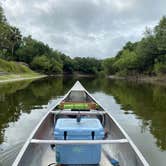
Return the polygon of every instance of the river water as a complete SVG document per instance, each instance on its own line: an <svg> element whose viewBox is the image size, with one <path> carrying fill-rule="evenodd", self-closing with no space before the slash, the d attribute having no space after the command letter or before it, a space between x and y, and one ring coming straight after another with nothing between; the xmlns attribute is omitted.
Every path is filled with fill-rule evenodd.
<svg viewBox="0 0 166 166"><path fill-rule="evenodd" d="M79 80L85 87L112 115L120 124L143 154L151 166L166 166L166 86L153 85L145 83L126 82L128 81L94 78L74 78L70 77L60 78L50 77L34 81L26 81L4 84L0 84L0 165L5 166L10 166L18 153L23 144L33 129L42 117L47 112L47 105L60 99L72 86L76 80Z"/></svg>

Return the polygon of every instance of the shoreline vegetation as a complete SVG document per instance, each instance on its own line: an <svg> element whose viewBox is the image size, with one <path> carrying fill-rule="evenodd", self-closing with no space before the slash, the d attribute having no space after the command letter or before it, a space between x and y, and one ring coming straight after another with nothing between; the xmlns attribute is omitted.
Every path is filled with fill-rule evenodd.
<svg viewBox="0 0 166 166"><path fill-rule="evenodd" d="M67 74L61 75L63 74L55 75L44 75L36 73L34 74L12 74L0 76L0 84L4 84L5 83L21 81L28 80L33 80L40 79L46 77L75 77L79 78L84 77L97 77L94 75L90 75L75 73L77 74ZM166 87L166 77L165 75L161 76L149 76L145 75L133 76L122 76L112 75L108 75L107 78L112 79L119 80L123 80L141 83L143 82L146 83L156 84L161 85L165 85ZM102 77L101 78L102 80Z"/></svg>
<svg viewBox="0 0 166 166"><path fill-rule="evenodd" d="M20 63L12 61L8 61L1 59L0 60L0 83L10 82L17 81L25 80L30 79L35 79L39 78L44 77L44 74L40 74L33 71L27 66L22 63Z"/></svg>
<svg viewBox="0 0 166 166"><path fill-rule="evenodd" d="M103 63L103 66L108 76L109 75L117 75L115 76L130 78L128 77L134 78L134 77L141 80L155 80L157 79L155 78L165 77L166 75L166 16L164 16L154 28L146 28L146 29L142 38L140 41L134 42L127 42L123 47L117 54L116 56L109 58L105 59Z"/></svg>
<svg viewBox="0 0 166 166"><path fill-rule="evenodd" d="M127 42L119 52L115 55L110 56L110 58L102 59L98 59L91 57L76 57L72 58L57 50L50 48L48 44L42 42L32 38L32 36L23 37L19 29L9 24L6 18L2 7L0 6L0 74L0 80L17 80L25 78L34 78L31 75L39 73L42 75L66 76L89 77L95 77L93 76L102 77L112 77L112 78L132 80L148 82L157 82L166 83L166 16L163 16L157 25L152 29L147 27L142 38L140 41L132 42Z"/></svg>
<svg viewBox="0 0 166 166"><path fill-rule="evenodd" d="M125 76L110 75L108 76L107 77L111 79L121 80L125 80L129 81L138 82L138 83L140 82L149 83L153 84L164 85L166 86L166 75L156 76L141 75L133 76L127 76L123 77Z"/></svg>
<svg viewBox="0 0 166 166"><path fill-rule="evenodd" d="M42 78L47 77L46 75L34 74L19 74L21 75L15 74L10 74L8 75L0 76L0 84L5 83L14 82L26 80L33 80Z"/></svg>

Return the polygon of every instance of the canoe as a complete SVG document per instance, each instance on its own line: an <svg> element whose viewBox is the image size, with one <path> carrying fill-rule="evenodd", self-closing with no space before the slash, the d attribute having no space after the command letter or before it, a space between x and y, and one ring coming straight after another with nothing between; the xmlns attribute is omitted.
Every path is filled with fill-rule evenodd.
<svg viewBox="0 0 166 166"><path fill-rule="evenodd" d="M74 85L62 99L58 102L50 107L49 108L46 114L35 128L25 143L15 160L12 166L48 166L52 163L56 163L55 154L55 150L53 150L53 146L56 150L56 145L84 145L101 144L101 160L99 164L101 166L112 166L115 164L111 161L117 161L120 166L149 166L148 162L146 161L144 157L123 129L118 123L111 115L108 111L106 111L102 105L83 87L78 80ZM54 127L56 123L58 118L71 118L79 116L77 115L91 117L99 119L104 129L105 133L105 138L101 140L55 140L53 132L54 132Z"/></svg>

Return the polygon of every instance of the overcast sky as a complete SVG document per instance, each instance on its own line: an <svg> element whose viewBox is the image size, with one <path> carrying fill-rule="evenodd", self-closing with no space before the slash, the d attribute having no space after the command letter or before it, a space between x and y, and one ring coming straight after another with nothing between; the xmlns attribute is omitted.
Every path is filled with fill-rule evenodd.
<svg viewBox="0 0 166 166"><path fill-rule="evenodd" d="M33 38L37 39L49 44L49 46L62 52L72 57L79 56L92 56L100 59L108 57L115 56L118 50L128 41L135 41L140 39L143 35L146 26L153 27L157 24L162 16L166 14L166 0L1 0L5 13L10 24L17 26L21 31L23 35L32 35Z"/></svg>

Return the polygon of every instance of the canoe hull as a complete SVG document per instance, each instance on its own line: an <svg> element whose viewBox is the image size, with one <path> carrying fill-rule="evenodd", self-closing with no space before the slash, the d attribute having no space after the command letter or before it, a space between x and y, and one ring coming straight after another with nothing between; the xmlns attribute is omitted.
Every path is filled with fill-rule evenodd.
<svg viewBox="0 0 166 166"><path fill-rule="evenodd" d="M103 106L96 101L82 86L78 81L74 86L64 97L64 98L55 105L52 106L36 127L30 136L17 157L12 166L35 166L37 165L42 166L46 166L52 163L55 163L55 149L51 149L51 144L57 144L61 142L55 142L53 132L55 123L58 118L65 117L71 118L76 117L77 114L67 115L69 114L63 114L63 111L59 113L56 108L60 103L62 101L64 101L69 98L69 94L73 91L81 90L85 92L87 96L86 99L90 100L97 103L100 107L100 109L103 113L102 115L98 109L98 114L92 113L83 116L94 117L98 118L101 122L106 132L106 137L104 141L99 142L102 146L102 150L100 166L109 165L111 166L111 159L115 159L119 161L120 166L149 166L149 165L144 158L138 149L125 132L122 128L116 121L108 112L104 110Z"/></svg>

